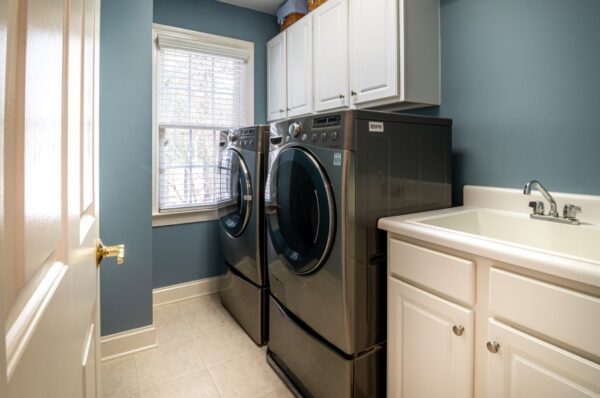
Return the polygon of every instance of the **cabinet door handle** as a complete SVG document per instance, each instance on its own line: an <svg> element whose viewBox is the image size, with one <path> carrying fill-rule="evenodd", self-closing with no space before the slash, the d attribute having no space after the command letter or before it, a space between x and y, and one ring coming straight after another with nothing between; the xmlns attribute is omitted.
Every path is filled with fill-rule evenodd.
<svg viewBox="0 0 600 398"><path fill-rule="evenodd" d="M500 345L498 342L494 341L488 341L487 344L487 348L489 352L494 354L499 352Z"/></svg>
<svg viewBox="0 0 600 398"><path fill-rule="evenodd" d="M454 325L453 327L453 331L456 336L462 336L464 333L464 327L460 325Z"/></svg>

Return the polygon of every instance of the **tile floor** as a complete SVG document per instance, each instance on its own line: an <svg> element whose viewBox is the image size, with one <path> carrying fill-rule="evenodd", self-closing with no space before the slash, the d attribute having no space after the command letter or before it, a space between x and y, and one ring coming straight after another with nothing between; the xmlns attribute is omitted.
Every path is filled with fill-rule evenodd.
<svg viewBox="0 0 600 398"><path fill-rule="evenodd" d="M157 329L158 347L102 363L102 385L104 398L129 397L202 397L287 398L294 397L265 361L266 349L257 347L221 305L217 294L202 297L154 308L154 322Z"/></svg>

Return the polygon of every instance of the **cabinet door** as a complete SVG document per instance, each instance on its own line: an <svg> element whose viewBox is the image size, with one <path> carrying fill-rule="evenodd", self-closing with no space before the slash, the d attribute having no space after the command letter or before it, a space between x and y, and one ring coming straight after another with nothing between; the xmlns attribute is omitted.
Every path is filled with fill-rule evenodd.
<svg viewBox="0 0 600 398"><path fill-rule="evenodd" d="M314 85L315 111L321 111L348 106L349 82L348 69L349 65L348 52L348 0L330 0L313 12L314 38L314 64L315 68Z"/></svg>
<svg viewBox="0 0 600 398"><path fill-rule="evenodd" d="M398 0L350 0L350 20L351 86L353 103L357 104L386 98L398 95Z"/></svg>
<svg viewBox="0 0 600 398"><path fill-rule="evenodd" d="M453 397L458 398L471 397L473 393L473 349L474 327L473 311L462 307L392 278L388 278L388 397Z"/></svg>
<svg viewBox="0 0 600 398"><path fill-rule="evenodd" d="M268 109L267 120L272 121L282 119L286 117L286 61L286 32L284 31L272 39L267 44L267 71Z"/></svg>
<svg viewBox="0 0 600 398"><path fill-rule="evenodd" d="M288 117L292 117L311 113L313 109L312 58L312 15L309 14L291 26L287 30L287 93Z"/></svg>
<svg viewBox="0 0 600 398"><path fill-rule="evenodd" d="M499 343L499 350L495 353L488 352L488 397L493 398L520 397L542 397L546 398L579 397L600 397L600 365L592 362L512 328L490 318L489 325L489 333L490 341Z"/></svg>

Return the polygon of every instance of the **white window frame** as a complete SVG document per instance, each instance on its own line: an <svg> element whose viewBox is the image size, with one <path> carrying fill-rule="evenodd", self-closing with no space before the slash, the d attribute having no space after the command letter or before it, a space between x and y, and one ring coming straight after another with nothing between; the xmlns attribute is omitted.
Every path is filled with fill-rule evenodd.
<svg viewBox="0 0 600 398"><path fill-rule="evenodd" d="M160 33L175 37L179 37L183 40L199 41L204 44L226 47L243 51L247 53L248 57L246 73L246 126L254 125L254 43L247 41L184 29L158 24L153 24L152 43L152 223L154 227L217 220L218 216L216 207L206 208L195 210L186 210L163 212L159 212L158 201L159 156L158 151L159 136L157 92L158 86L158 57L157 38Z"/></svg>

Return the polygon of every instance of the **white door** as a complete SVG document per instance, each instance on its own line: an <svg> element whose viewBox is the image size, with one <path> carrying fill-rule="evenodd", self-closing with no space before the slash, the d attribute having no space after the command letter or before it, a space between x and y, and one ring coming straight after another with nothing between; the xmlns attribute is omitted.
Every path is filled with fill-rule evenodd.
<svg viewBox="0 0 600 398"><path fill-rule="evenodd" d="M441 397L464 398L473 396L473 352L474 326L473 311L462 307L392 278L388 278L388 397L401 397L422 398Z"/></svg>
<svg viewBox="0 0 600 398"><path fill-rule="evenodd" d="M348 0L329 0L313 12L314 36L313 40L314 52L314 64L315 68L314 81L315 110L320 111L349 106L349 89L348 28Z"/></svg>
<svg viewBox="0 0 600 398"><path fill-rule="evenodd" d="M312 14L309 14L300 20L287 29L287 116L292 117L311 113L313 111L312 54Z"/></svg>
<svg viewBox="0 0 600 398"><path fill-rule="evenodd" d="M286 32L284 31L272 39L267 44L267 86L268 98L267 97L268 106L267 117L268 121L273 121L283 119L287 116L286 110L287 106L286 101L286 81L287 77L286 64Z"/></svg>
<svg viewBox="0 0 600 398"><path fill-rule="evenodd" d="M585 359L491 319L489 323L489 343L498 343L497 352L488 352L488 397L493 398L521 397L534 398L557 398L600 397L600 365Z"/></svg>
<svg viewBox="0 0 600 398"><path fill-rule="evenodd" d="M382 99L398 95L398 4L398 0L350 0L350 32L351 82L350 86L354 104Z"/></svg>
<svg viewBox="0 0 600 398"><path fill-rule="evenodd" d="M0 188L0 243L0 396L9 398L48 397L99 397L98 340L98 281L95 244L98 237L98 119L98 59L99 3L94 0L8 0L0 4L1 82L0 92L6 105L1 107Z"/></svg>

